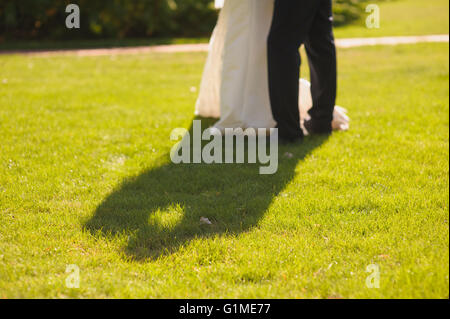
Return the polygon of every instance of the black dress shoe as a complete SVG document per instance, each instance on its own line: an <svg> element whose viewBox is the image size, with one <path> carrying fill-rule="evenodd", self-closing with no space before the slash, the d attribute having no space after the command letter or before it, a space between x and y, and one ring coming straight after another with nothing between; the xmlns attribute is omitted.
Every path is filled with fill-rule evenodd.
<svg viewBox="0 0 450 319"><path fill-rule="evenodd" d="M318 123L311 119L304 121L303 125L310 135L319 134L323 134L328 135L332 133L332 128L331 123Z"/></svg>

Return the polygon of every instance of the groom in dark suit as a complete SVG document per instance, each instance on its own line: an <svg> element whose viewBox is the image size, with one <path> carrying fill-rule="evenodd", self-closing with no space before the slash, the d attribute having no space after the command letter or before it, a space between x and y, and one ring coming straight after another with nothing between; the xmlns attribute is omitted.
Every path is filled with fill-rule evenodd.
<svg viewBox="0 0 450 319"><path fill-rule="evenodd" d="M332 129L331 125L336 96L336 52L332 27L333 22L332 13L332 0L275 0L275 6L273 20L268 40L268 57L269 87L272 112L277 124L280 140L290 142L302 141L303 133L300 127L299 102L299 85L300 59L299 48L304 43L306 50L310 68L311 78L313 106L309 113L311 119L303 124L310 134L330 134Z"/></svg>

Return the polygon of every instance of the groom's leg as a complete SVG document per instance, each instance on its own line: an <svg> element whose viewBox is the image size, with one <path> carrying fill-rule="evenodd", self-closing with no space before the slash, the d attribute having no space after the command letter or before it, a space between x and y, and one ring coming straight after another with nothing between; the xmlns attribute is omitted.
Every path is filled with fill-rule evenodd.
<svg viewBox="0 0 450 319"><path fill-rule="evenodd" d="M336 84L337 80L336 63L336 52L332 27L332 0L317 0L320 4L312 24L307 38L305 42L305 47L307 52L311 76L311 90L313 102L313 106L309 112L312 119L311 124L313 125L312 129L319 132L331 132L331 125L336 97Z"/></svg>
<svg viewBox="0 0 450 319"><path fill-rule="evenodd" d="M271 28L268 40L268 58L269 88L272 111L274 118L278 125L279 136L286 139L293 139L304 136L300 127L299 104L299 74L300 62L299 47L305 41L317 7L316 2L319 0L275 0L274 14Z"/></svg>

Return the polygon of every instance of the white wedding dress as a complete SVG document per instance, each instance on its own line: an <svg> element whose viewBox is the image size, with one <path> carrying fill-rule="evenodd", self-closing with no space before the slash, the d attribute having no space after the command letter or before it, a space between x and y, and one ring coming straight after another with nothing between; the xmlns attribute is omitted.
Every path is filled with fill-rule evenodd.
<svg viewBox="0 0 450 319"><path fill-rule="evenodd" d="M216 6L222 7L216 27L211 38L209 53L205 67L195 111L196 115L206 117L221 118L214 126L222 131L226 128L273 128L276 124L272 115L269 97L267 62L267 39L270 29L274 6L274 0L216 0ZM301 79L300 84L300 114L302 119L308 118L307 112L312 105L309 81ZM349 119L346 114L346 110L340 107L335 108L333 123L333 130L347 130L349 126Z"/></svg>

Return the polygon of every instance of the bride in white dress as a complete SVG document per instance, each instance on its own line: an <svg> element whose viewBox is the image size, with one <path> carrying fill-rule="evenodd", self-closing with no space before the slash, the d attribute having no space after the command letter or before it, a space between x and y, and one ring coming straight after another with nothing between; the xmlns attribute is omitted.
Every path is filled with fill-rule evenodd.
<svg viewBox="0 0 450 319"><path fill-rule="evenodd" d="M216 7L222 7L217 24L210 42L210 48L201 83L199 95L196 105L196 115L204 117L221 118L214 126L222 131L226 128L273 128L276 124L272 115L269 96L267 61L267 38L270 30L274 7L274 0L216 0ZM300 99L299 103L301 119L303 120L308 117L307 112L312 105L309 81L301 79L300 84ZM346 110L337 106L334 112L332 125L334 130L347 130L349 126L349 119L346 114Z"/></svg>

